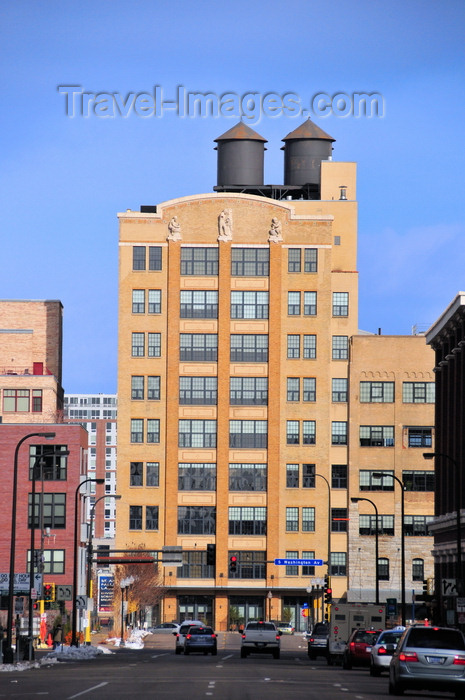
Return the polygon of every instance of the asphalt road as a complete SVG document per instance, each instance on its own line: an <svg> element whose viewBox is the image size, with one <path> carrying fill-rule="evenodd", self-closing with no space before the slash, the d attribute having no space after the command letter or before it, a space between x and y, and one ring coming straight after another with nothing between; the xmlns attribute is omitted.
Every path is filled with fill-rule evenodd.
<svg viewBox="0 0 465 700"><path fill-rule="evenodd" d="M144 650L115 649L115 654L101 656L89 661L64 662L52 666L20 672L0 673L0 699L31 700L37 698L59 700L159 700L305 700L335 700L342 698L349 700L378 700L389 695L387 676L371 678L367 669L344 670L338 666L328 667L324 659L309 661L305 643L300 635L282 637L281 658L275 661L271 655L254 654L245 659L239 659L240 634L228 633L219 635L218 655L214 657L201 654L174 655L174 638L170 635L154 635L146 638ZM415 693L406 693L407 698L451 698L452 694Z"/></svg>

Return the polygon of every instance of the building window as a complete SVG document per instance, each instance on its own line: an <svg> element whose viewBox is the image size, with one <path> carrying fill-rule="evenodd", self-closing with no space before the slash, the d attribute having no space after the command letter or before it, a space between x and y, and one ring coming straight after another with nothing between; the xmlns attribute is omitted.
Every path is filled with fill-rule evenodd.
<svg viewBox="0 0 465 700"><path fill-rule="evenodd" d="M211 535L215 534L216 528L216 508L212 506L178 506L178 535Z"/></svg>
<svg viewBox="0 0 465 700"><path fill-rule="evenodd" d="M162 246L149 246L149 271L158 271L162 270Z"/></svg>
<svg viewBox="0 0 465 700"><path fill-rule="evenodd" d="M182 405L217 405L217 377L179 377L179 403Z"/></svg>
<svg viewBox="0 0 465 700"><path fill-rule="evenodd" d="M233 247L231 250L231 276L269 276L269 248L239 248Z"/></svg>
<svg viewBox="0 0 465 700"><path fill-rule="evenodd" d="M161 333L148 333L148 357L161 357Z"/></svg>
<svg viewBox="0 0 465 700"><path fill-rule="evenodd" d="M155 531L159 529L159 506L146 506L146 530L151 531Z"/></svg>
<svg viewBox="0 0 465 700"><path fill-rule="evenodd" d="M133 246L133 271L146 270L146 250L145 246Z"/></svg>
<svg viewBox="0 0 465 700"><path fill-rule="evenodd" d="M299 488L299 464L286 464L286 488Z"/></svg>
<svg viewBox="0 0 465 700"><path fill-rule="evenodd" d="M287 421L287 431L286 429L287 443L288 445L295 444L300 444L300 426L299 421L291 421Z"/></svg>
<svg viewBox="0 0 465 700"><path fill-rule="evenodd" d="M230 420L230 431L229 446L232 448L267 448L267 421L259 420Z"/></svg>
<svg viewBox="0 0 465 700"><path fill-rule="evenodd" d="M132 314L141 314L145 313L145 291L137 289L138 290L132 290Z"/></svg>
<svg viewBox="0 0 465 700"><path fill-rule="evenodd" d="M348 336L332 336L332 360L348 360Z"/></svg>
<svg viewBox="0 0 465 700"><path fill-rule="evenodd" d="M144 400L144 376L131 376L131 400Z"/></svg>
<svg viewBox="0 0 465 700"><path fill-rule="evenodd" d="M214 576L214 565L207 565L207 556L206 551L184 551L182 555L183 559L183 565L177 569L177 578L186 578L190 579L211 578Z"/></svg>
<svg viewBox="0 0 465 700"><path fill-rule="evenodd" d="M149 289L148 292L148 314L161 314L161 290L157 289Z"/></svg>
<svg viewBox="0 0 465 700"><path fill-rule="evenodd" d="M179 447L195 447L199 448L216 447L217 428L217 424L216 420L191 420L181 419L179 422Z"/></svg>
<svg viewBox="0 0 465 700"><path fill-rule="evenodd" d="M266 575L266 552L245 550L246 551L228 551L228 557L237 556L237 569L235 573L229 573L229 579L265 579Z"/></svg>
<svg viewBox="0 0 465 700"><path fill-rule="evenodd" d="M347 421L332 421L332 428L331 437L332 445L347 445Z"/></svg>
<svg viewBox="0 0 465 700"><path fill-rule="evenodd" d="M159 462L146 462L146 487L159 487Z"/></svg>
<svg viewBox="0 0 465 700"><path fill-rule="evenodd" d="M229 463L229 491L266 491L267 485L267 465L259 463Z"/></svg>
<svg viewBox="0 0 465 700"><path fill-rule="evenodd" d="M300 378L293 378L287 377L287 401L294 402L300 401Z"/></svg>
<svg viewBox="0 0 465 700"><path fill-rule="evenodd" d="M143 419L131 419L131 443L143 443L144 434Z"/></svg>
<svg viewBox="0 0 465 700"><path fill-rule="evenodd" d="M348 514L346 508L331 508L331 532L347 532Z"/></svg>
<svg viewBox="0 0 465 700"><path fill-rule="evenodd" d="M301 315L301 303L300 292L296 291L288 291L288 315Z"/></svg>
<svg viewBox="0 0 465 700"><path fill-rule="evenodd" d="M180 295L180 318L196 318L205 319L212 318L216 319L218 316L218 291L199 291L181 290Z"/></svg>
<svg viewBox="0 0 465 700"><path fill-rule="evenodd" d="M315 507L302 507L302 532L314 532L315 528Z"/></svg>
<svg viewBox="0 0 465 700"><path fill-rule="evenodd" d="M390 403L394 402L394 382L388 381L360 381L360 403Z"/></svg>
<svg viewBox="0 0 465 700"><path fill-rule="evenodd" d="M130 462L130 487L136 487L143 486L143 462Z"/></svg>
<svg viewBox="0 0 465 700"><path fill-rule="evenodd" d="M316 440L316 422L312 420L313 421L303 421L302 426L302 440L303 444L315 444Z"/></svg>
<svg viewBox="0 0 465 700"><path fill-rule="evenodd" d="M269 310L268 292L242 291L231 291L231 319L267 319Z"/></svg>
<svg viewBox="0 0 465 700"><path fill-rule="evenodd" d="M142 506L129 506L129 530L142 530Z"/></svg>
<svg viewBox="0 0 465 700"><path fill-rule="evenodd" d="M230 362L257 362L264 363L268 361L268 335L239 335L234 334L230 336L231 347L230 348Z"/></svg>
<svg viewBox="0 0 465 700"><path fill-rule="evenodd" d="M390 447L394 446L394 426L360 426L360 446L379 447Z"/></svg>
<svg viewBox="0 0 465 700"><path fill-rule="evenodd" d="M377 479L376 475L379 475L379 471L367 470L360 470L359 479L359 485L360 491L394 491L394 480L392 476L395 473L391 470L383 470L384 475Z"/></svg>
<svg viewBox="0 0 465 700"><path fill-rule="evenodd" d="M403 382L403 403L435 403L435 382Z"/></svg>
<svg viewBox="0 0 465 700"><path fill-rule="evenodd" d="M306 248L304 251L304 272L309 273L313 273L317 272L318 268L318 249L314 248Z"/></svg>
<svg viewBox="0 0 465 700"><path fill-rule="evenodd" d="M304 291L304 316L315 316L317 313L317 292L313 291Z"/></svg>
<svg viewBox="0 0 465 700"><path fill-rule="evenodd" d="M333 292L332 300L332 315L336 317L348 317L349 294L345 292Z"/></svg>
<svg viewBox="0 0 465 700"><path fill-rule="evenodd" d="M296 359L300 358L300 335L294 334L287 336L287 355L288 359Z"/></svg>
<svg viewBox="0 0 465 700"><path fill-rule="evenodd" d="M32 390L32 411L33 413L37 413L42 412L42 390Z"/></svg>
<svg viewBox="0 0 465 700"><path fill-rule="evenodd" d="M424 571L424 560L420 558L416 558L412 560L412 580L417 581L423 581L425 576Z"/></svg>
<svg viewBox="0 0 465 700"><path fill-rule="evenodd" d="M307 464L303 463L302 466L302 488L315 488L315 464Z"/></svg>
<svg viewBox="0 0 465 700"><path fill-rule="evenodd" d="M266 507L229 507L229 535L266 535Z"/></svg>
<svg viewBox="0 0 465 700"><path fill-rule="evenodd" d="M160 441L160 419L147 419L147 443L158 444Z"/></svg>
<svg viewBox="0 0 465 700"><path fill-rule="evenodd" d="M267 405L268 401L268 379L255 377L230 377L230 405Z"/></svg>
<svg viewBox="0 0 465 700"><path fill-rule="evenodd" d="M181 247L181 276L189 275L198 276L218 276L218 247Z"/></svg>
<svg viewBox="0 0 465 700"><path fill-rule="evenodd" d="M404 515L404 532L406 536L431 536L431 533L429 532L428 523L432 522L435 516L415 515Z"/></svg>
<svg viewBox="0 0 465 700"><path fill-rule="evenodd" d="M183 334L180 335L180 361L217 361L217 334Z"/></svg>
<svg viewBox="0 0 465 700"><path fill-rule="evenodd" d="M205 491L214 491L216 488L216 464L212 463L178 463L178 490Z"/></svg>
<svg viewBox="0 0 465 700"><path fill-rule="evenodd" d="M145 337L144 333L134 332L132 335L132 357L143 357L145 353Z"/></svg>
<svg viewBox="0 0 465 700"><path fill-rule="evenodd" d="M57 549L50 550L44 549L46 550L35 550L36 557L42 557L41 566L41 572L45 574L65 574L65 550ZM27 571L30 572L30 550L27 551Z"/></svg>
<svg viewBox="0 0 465 700"><path fill-rule="evenodd" d="M297 532L299 529L299 507L286 507L286 532Z"/></svg>
<svg viewBox="0 0 465 700"><path fill-rule="evenodd" d="M315 576L315 567L306 565L302 567L302 576ZM315 552L314 550L312 551L302 551L302 558L305 559L315 559Z"/></svg>
<svg viewBox="0 0 465 700"><path fill-rule="evenodd" d="M160 376L147 376L147 400L160 400L160 388L161 380Z"/></svg>
<svg viewBox="0 0 465 700"><path fill-rule="evenodd" d="M303 359L316 359L316 335L303 335Z"/></svg>
<svg viewBox="0 0 465 700"><path fill-rule="evenodd" d="M29 408L30 394L29 390L9 389L4 389L3 394L3 412L29 412Z"/></svg>
<svg viewBox="0 0 465 700"><path fill-rule="evenodd" d="M37 529L48 527L52 529L62 529L66 528L66 493L36 493L34 503L34 527ZM28 527L31 528L32 522L32 492L28 496ZM42 517L40 513L42 507Z"/></svg>
<svg viewBox="0 0 465 700"><path fill-rule="evenodd" d="M301 273L301 250L296 248L289 248L288 251L288 273Z"/></svg>
<svg viewBox="0 0 465 700"><path fill-rule="evenodd" d="M338 488L347 489L347 465L332 465L331 470L331 488Z"/></svg>
<svg viewBox="0 0 465 700"><path fill-rule="evenodd" d="M432 428L414 427L408 427L408 447L423 447L432 448Z"/></svg>
<svg viewBox="0 0 465 700"><path fill-rule="evenodd" d="M402 479L405 491L434 492L435 488L435 471L409 470L404 470L402 473Z"/></svg>
<svg viewBox="0 0 465 700"><path fill-rule="evenodd" d="M309 378L304 376L303 381L303 402L316 402L316 378L312 377Z"/></svg>
<svg viewBox="0 0 465 700"><path fill-rule="evenodd" d="M372 536L376 535L377 528L378 526L378 535L394 536L394 515L378 515L378 523L377 525L376 514L361 514L359 517L359 535L364 536Z"/></svg>
<svg viewBox="0 0 465 700"><path fill-rule="evenodd" d="M330 559L330 576L347 576L347 569L346 560L347 556L345 552L331 552Z"/></svg>
<svg viewBox="0 0 465 700"><path fill-rule="evenodd" d="M332 402L347 402L347 392L348 380L345 378L332 378Z"/></svg>
<svg viewBox="0 0 465 700"><path fill-rule="evenodd" d="M63 451L67 451L67 445L45 445L30 445L29 452L29 479L32 480L33 476L33 469L36 480L45 481L67 481L67 456L57 456L52 453L58 450ZM41 455L44 458L38 460Z"/></svg>
<svg viewBox="0 0 465 700"><path fill-rule="evenodd" d="M299 573L299 569L298 565L286 565L285 570L285 576L297 576ZM299 555L298 551L291 550L287 550L285 554L286 559L297 559Z"/></svg>
<svg viewBox="0 0 465 700"><path fill-rule="evenodd" d="M389 581L390 576L389 573L389 559L384 557L378 559L377 565L378 567L378 581Z"/></svg>

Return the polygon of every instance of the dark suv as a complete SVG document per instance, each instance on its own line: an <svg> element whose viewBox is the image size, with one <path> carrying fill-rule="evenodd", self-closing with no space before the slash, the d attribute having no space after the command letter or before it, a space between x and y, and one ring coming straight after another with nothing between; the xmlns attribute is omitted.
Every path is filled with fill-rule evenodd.
<svg viewBox="0 0 465 700"><path fill-rule="evenodd" d="M323 656L328 658L329 625L325 622L316 623L311 634L307 636L308 646L308 657L312 660L316 659L317 656Z"/></svg>
<svg viewBox="0 0 465 700"><path fill-rule="evenodd" d="M375 630L357 629L352 631L343 654L342 664L344 669L352 669L353 666L370 666L371 648L376 642L381 630Z"/></svg>

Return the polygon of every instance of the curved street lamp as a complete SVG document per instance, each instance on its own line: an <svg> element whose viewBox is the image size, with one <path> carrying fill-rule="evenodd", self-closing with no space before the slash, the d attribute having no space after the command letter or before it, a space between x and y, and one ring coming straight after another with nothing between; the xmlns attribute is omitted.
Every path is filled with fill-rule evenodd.
<svg viewBox="0 0 465 700"><path fill-rule="evenodd" d="M13 479L12 500L12 513L11 532L10 555L8 603L7 625L6 648L4 652L4 663L13 662L12 639L13 611L14 585L15 561L16 533L16 517L17 495L18 467L18 462L19 450L24 441L32 437L40 437L48 439L52 439L56 437L56 432L34 432L23 436L16 445L14 459Z"/></svg>
<svg viewBox="0 0 465 700"><path fill-rule="evenodd" d="M375 503L371 500L367 498L363 497L352 497L351 500L352 503L357 503L361 501L366 501L370 503L373 507L375 511L376 522L375 537L375 604L379 606L379 572L378 568L379 552L379 520L378 509Z"/></svg>

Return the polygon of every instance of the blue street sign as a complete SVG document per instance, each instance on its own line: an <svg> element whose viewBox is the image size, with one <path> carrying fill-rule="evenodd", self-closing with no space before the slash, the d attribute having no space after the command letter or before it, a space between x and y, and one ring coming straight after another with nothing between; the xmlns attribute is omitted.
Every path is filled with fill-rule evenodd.
<svg viewBox="0 0 465 700"><path fill-rule="evenodd" d="M323 560L319 559L275 559L274 562L275 565L285 565L290 566L294 565L301 566L323 566Z"/></svg>

